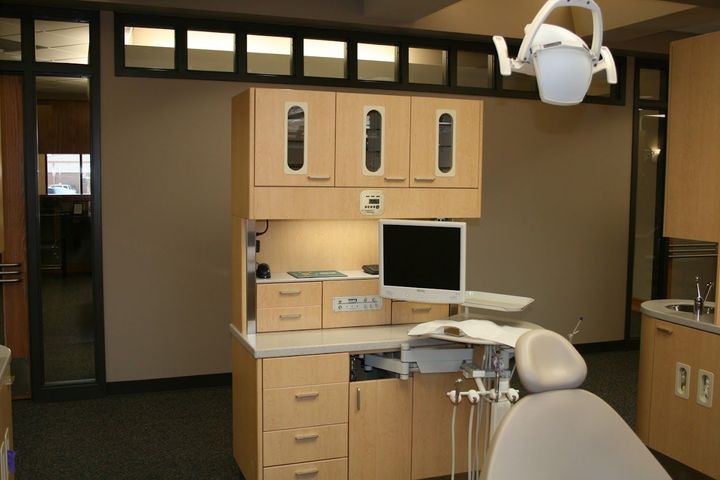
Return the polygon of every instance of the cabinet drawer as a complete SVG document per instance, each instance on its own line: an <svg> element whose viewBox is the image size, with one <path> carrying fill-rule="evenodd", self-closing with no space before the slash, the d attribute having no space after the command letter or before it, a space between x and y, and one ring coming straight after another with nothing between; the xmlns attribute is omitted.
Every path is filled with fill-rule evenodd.
<svg viewBox="0 0 720 480"><path fill-rule="evenodd" d="M347 470L348 462L346 458L337 459L315 462L311 462L267 468L264 469L264 480L300 480L304 479L321 480L347 480Z"/></svg>
<svg viewBox="0 0 720 480"><path fill-rule="evenodd" d="M427 322L433 320L445 318L449 317L449 306L446 304L433 304L409 302L392 301L392 324L406 324Z"/></svg>
<svg viewBox="0 0 720 480"><path fill-rule="evenodd" d="M275 388L348 382L349 377L349 357L347 353L337 353L339 354L313 355L263 359L263 389Z"/></svg>
<svg viewBox="0 0 720 480"><path fill-rule="evenodd" d="M319 305L316 306L287 307L283 308L266 308L257 310L257 332L263 332L296 330L311 329L319 329L322 325L321 315L322 313L321 308Z"/></svg>
<svg viewBox="0 0 720 480"><path fill-rule="evenodd" d="M263 433L264 465L270 466L326 459L338 458L347 456L348 429L346 423L342 424L322 426Z"/></svg>
<svg viewBox="0 0 720 480"><path fill-rule="evenodd" d="M263 427L264 431L332 424L347 422L348 416L347 404L348 400L348 383L333 384L275 389L266 389L263 393Z"/></svg>
<svg viewBox="0 0 720 480"><path fill-rule="evenodd" d="M322 300L322 282L306 282L302 283L289 283L267 284L261 284L257 286L257 308L272 308L298 306L309 306L320 305Z"/></svg>
<svg viewBox="0 0 720 480"><path fill-rule="evenodd" d="M383 301L381 309L375 310L341 311L336 313L333 309L333 297L364 296L379 295L379 280L375 279L362 280L349 280L324 282L323 289L323 328L380 325L390 324L391 307L389 301Z"/></svg>

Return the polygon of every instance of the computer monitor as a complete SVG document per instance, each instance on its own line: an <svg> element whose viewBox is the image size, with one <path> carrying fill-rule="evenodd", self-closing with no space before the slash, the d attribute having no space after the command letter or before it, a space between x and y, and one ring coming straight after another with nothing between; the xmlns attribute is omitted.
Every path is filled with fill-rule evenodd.
<svg viewBox="0 0 720 480"><path fill-rule="evenodd" d="M380 295L390 299L431 303L445 303L460 304L464 302L466 249L466 224L461 222L402 220L379 220L380 271Z"/></svg>

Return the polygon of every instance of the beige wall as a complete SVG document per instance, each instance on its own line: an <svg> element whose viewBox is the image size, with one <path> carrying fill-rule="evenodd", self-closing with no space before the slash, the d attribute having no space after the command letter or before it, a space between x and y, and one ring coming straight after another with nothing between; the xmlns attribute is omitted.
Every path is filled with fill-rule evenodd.
<svg viewBox="0 0 720 480"><path fill-rule="evenodd" d="M101 113L104 287L107 381L119 381L216 373L230 371L228 325L230 317L230 213L229 203L230 149L230 98L246 87L236 83L114 77L112 48L112 18L103 13Z"/></svg>
<svg viewBox="0 0 720 480"><path fill-rule="evenodd" d="M102 165L103 235L107 377L109 382L229 372L230 368L228 325L230 318L230 221L229 198L230 146L230 98L247 86L240 83L120 77L114 77L112 46L112 17L102 14ZM526 318L562 332L569 331L578 315L586 315L587 323L580 342L620 339L623 331L631 138L631 109L590 105L571 108L550 107L536 101L488 99L486 104L483 185L483 220L470 222L468 283L470 288L532 296L537 299Z"/></svg>
<svg viewBox="0 0 720 480"><path fill-rule="evenodd" d="M498 99L486 99L485 110L482 218L469 222L467 284L469 289L533 297L536 301L520 317L564 334L570 332L580 315L585 317L582 334L575 338L578 343L618 340L623 338L624 330L632 128L632 108L594 105L583 105L571 108L549 106L536 101Z"/></svg>

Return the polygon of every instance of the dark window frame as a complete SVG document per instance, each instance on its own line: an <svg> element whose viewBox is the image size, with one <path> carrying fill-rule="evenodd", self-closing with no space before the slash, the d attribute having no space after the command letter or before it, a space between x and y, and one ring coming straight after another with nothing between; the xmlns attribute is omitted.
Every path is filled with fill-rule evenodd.
<svg viewBox="0 0 720 480"><path fill-rule="evenodd" d="M27 222L27 259L30 344L32 369L31 373L32 399L42 401L88 398L102 396L106 394L106 366L105 357L102 252L102 213L100 143L100 15L97 9L82 9L52 8L2 4L0 8L0 16L21 19L22 60L18 61L0 60L0 72L23 75L23 128L25 133L23 141ZM41 76L85 77L89 80L91 159L91 196L93 204L92 251L95 334L95 378L94 382L66 384L48 384L45 380L43 337L40 259L40 215L37 174L37 110L36 79ZM88 64L51 63L35 61L35 34L34 21L38 19L43 20L87 22L90 28L89 37Z"/></svg>
<svg viewBox="0 0 720 480"><path fill-rule="evenodd" d="M253 83L312 86L330 88L355 88L459 95L539 99L538 91L521 91L502 88L502 82L492 41L489 36L409 30L398 33L386 33L373 29L343 28L337 24L328 23L321 27L283 23L261 23L256 21L228 20L115 12L115 75L122 76L198 79ZM172 69L125 67L123 30L125 26L175 29L176 35L176 67ZM236 72L213 72L187 69L187 46L185 41L187 30L219 31L236 34ZM246 38L247 34L289 37L293 39L293 72L289 75L247 73ZM304 75L303 38L347 42L347 78L312 77ZM357 43L394 45L399 47L398 81L358 80L357 75ZM440 49L447 50L447 83L443 85L409 83L408 72L408 52L410 47ZM457 54L459 50L486 53L492 56L493 74L490 87L457 86ZM616 52L615 59L618 75L618 84L610 86L610 96L586 96L584 103L624 106L626 101L626 56ZM508 39L508 46L518 48L522 40Z"/></svg>

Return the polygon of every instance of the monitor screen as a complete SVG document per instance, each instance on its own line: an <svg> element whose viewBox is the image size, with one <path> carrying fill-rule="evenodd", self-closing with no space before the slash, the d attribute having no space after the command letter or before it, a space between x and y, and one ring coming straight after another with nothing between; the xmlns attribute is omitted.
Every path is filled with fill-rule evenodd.
<svg viewBox="0 0 720 480"><path fill-rule="evenodd" d="M437 303L462 303L465 289L465 224L457 222L384 220L380 220L380 269L381 293L384 297L402 300Z"/></svg>

